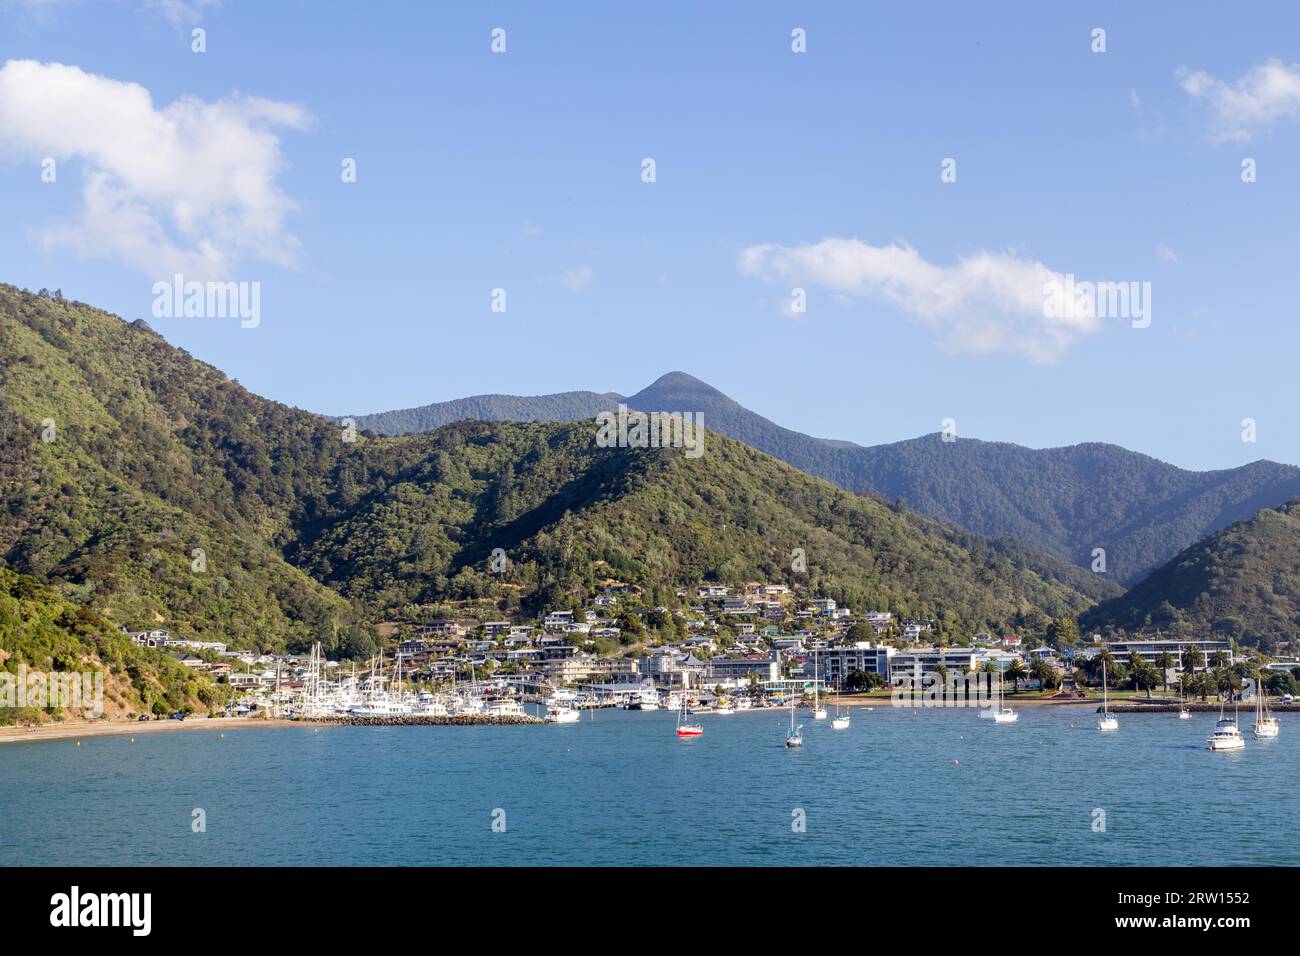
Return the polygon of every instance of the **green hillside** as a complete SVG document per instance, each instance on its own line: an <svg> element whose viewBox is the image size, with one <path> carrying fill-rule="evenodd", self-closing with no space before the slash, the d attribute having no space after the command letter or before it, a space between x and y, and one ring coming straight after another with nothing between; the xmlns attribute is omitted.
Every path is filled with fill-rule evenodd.
<svg viewBox="0 0 1300 956"><path fill-rule="evenodd" d="M0 287L3 392L0 401L0 556L11 567L55 584L62 596L117 624L164 626L182 635L224 640L235 646L297 649L318 638L332 651L366 653L373 645L373 623L440 601L484 598L529 610L578 596L606 574L649 588L670 604L675 587L708 578L736 584L755 577L800 583L859 607L940 619L951 634L1022 624L1084 607L1117 591L1105 581L1011 543L992 543L869 496L851 495L736 442L709 433L705 457L687 460L680 452L597 449L592 422L556 424L459 423L431 433L389 438L350 435L332 421L260 398L166 342L143 323L128 324L100 310ZM494 547L506 550L512 565L504 575L490 575L486 563ZM807 578L788 571L795 547L807 553Z"/></svg>
<svg viewBox="0 0 1300 956"><path fill-rule="evenodd" d="M1108 601L1086 613L1079 622L1087 630L1152 634L1156 629L1169 636L1213 636L1259 646L1267 652L1279 642L1300 638L1300 500L1276 509L1263 509L1254 518L1233 525L1188 548L1121 597Z"/></svg>

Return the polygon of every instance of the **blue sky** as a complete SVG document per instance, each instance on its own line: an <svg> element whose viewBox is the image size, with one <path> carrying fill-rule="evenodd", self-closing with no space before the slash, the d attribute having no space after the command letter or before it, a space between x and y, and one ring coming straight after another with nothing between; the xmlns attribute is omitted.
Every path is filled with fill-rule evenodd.
<svg viewBox="0 0 1300 956"><path fill-rule="evenodd" d="M529 394L580 388L634 392L667 370L688 370L783 426L872 445L934 431L952 417L960 435L1043 446L1107 440L1192 468L1229 467L1262 457L1300 463L1293 259L1300 129L1300 15L1284 3L1245 15L1224 4L1041 4L677 3L596 5L0 0L0 61L36 61L0 74L0 280L34 289L47 286L153 327L262 395L327 414L377 411L486 392ZM1033 303L1036 270L1086 280L1151 282L1151 327L1107 317L1050 333ZM251 330L224 318L152 318L152 286L178 262L208 261L221 278L261 283L261 324ZM57 181L42 183L40 159L58 153ZM790 290L806 289L807 312L790 315ZM207 53L190 52L193 26L206 29ZM506 29L506 53L490 52L490 31ZM357 159L357 182L340 181L343 158ZM957 182L940 182L940 163L957 159ZM791 52L793 28L807 30L807 53ZM507 312L490 311L492 289L506 289ZM1244 157L1256 159L1258 181L1240 181ZM1093 28L1106 29L1106 52L1091 52ZM1240 440L1245 417L1257 421L1257 442ZM656 182L641 181L643 158L656 160Z"/></svg>

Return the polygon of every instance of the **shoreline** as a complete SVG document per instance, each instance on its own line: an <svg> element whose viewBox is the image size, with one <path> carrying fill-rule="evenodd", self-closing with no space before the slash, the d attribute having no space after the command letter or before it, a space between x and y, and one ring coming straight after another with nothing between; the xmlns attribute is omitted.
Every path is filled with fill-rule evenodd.
<svg viewBox="0 0 1300 956"><path fill-rule="evenodd" d="M23 726L0 726L0 745L30 741L77 739L106 736L138 735L185 731L205 731L223 732L228 729L298 727L304 726L301 722L282 719L258 718L200 718L183 720L132 721L122 720L106 720L50 723L37 725L31 728Z"/></svg>

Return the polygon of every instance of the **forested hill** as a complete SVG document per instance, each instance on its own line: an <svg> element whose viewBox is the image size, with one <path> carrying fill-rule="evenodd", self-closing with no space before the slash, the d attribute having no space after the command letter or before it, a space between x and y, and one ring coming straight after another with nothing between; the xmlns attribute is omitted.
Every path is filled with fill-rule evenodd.
<svg viewBox="0 0 1300 956"><path fill-rule="evenodd" d="M1231 638L1269 651L1280 642L1300 638L1300 502L1292 502L1277 509L1264 509L1248 521L1237 523L1189 547L1122 596L1097 607L1082 617L1081 625L1091 631L1139 633L1173 636Z"/></svg>
<svg viewBox="0 0 1300 956"><path fill-rule="evenodd" d="M299 647L319 637L331 651L366 653L373 645L372 624L420 604L480 594L531 606L577 594L608 571L662 593L704 577L734 583L753 578L791 579L789 552L802 547L809 558L809 587L898 613L939 618L955 635L1081 609L1114 587L1020 546L997 545L872 497L853 496L741 445L709 433L704 458L687 460L680 452L596 448L593 424L456 424L431 433L389 438L352 434L335 422L260 398L165 341L142 322L128 324L98 309L0 287L0 496L0 556L9 566L57 586L59 594L115 624L165 626L182 635L211 636L238 646ZM488 577L484 561L497 546L512 556L508 575Z"/></svg>
<svg viewBox="0 0 1300 956"><path fill-rule="evenodd" d="M1093 443L1042 450L963 437L945 443L938 434L872 447L811 436L784 428L739 404L715 388L683 372L671 372L625 400L633 409L701 412L706 426L851 491L872 492L992 538L1008 537L1091 570L1097 547L1106 550L1106 573L1121 584L1129 584L1207 534L1300 495L1300 468L1261 460L1237 468L1206 472L1189 471L1114 445ZM454 419L569 420L615 405L619 396L575 392L537 398L488 396L359 418L385 432L416 431L424 421L442 425Z"/></svg>

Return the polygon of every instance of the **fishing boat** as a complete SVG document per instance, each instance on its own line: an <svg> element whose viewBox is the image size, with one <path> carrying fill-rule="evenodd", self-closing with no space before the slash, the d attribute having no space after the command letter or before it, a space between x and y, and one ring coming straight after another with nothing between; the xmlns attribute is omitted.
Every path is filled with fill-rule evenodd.
<svg viewBox="0 0 1300 956"><path fill-rule="evenodd" d="M1237 705L1234 698L1234 717L1229 719L1224 716L1224 704L1221 700L1220 717L1212 734L1207 742L1209 751L1237 751L1245 748L1245 741L1239 729L1237 717Z"/></svg>
<svg viewBox="0 0 1300 956"><path fill-rule="evenodd" d="M840 689L837 684L837 691L835 703L836 707L836 714L831 723L832 730L844 730L849 728L850 724L850 716L843 708L839 693Z"/></svg>
<svg viewBox="0 0 1300 956"><path fill-rule="evenodd" d="M677 737L697 737L703 734L703 726L690 722L687 700L687 691L689 683L689 672L683 669L683 689L680 695L680 706L677 720L676 733Z"/></svg>
<svg viewBox="0 0 1300 956"><path fill-rule="evenodd" d="M819 688L820 682L818 664L817 651L814 649L814 699L812 711L813 720L822 720L828 718L827 710L820 705Z"/></svg>
<svg viewBox="0 0 1300 956"><path fill-rule="evenodd" d="M785 740L785 747L788 748L802 747L803 743L802 729L802 725L795 726L795 715L794 696L791 697L790 718L790 731Z"/></svg>
<svg viewBox="0 0 1300 956"><path fill-rule="evenodd" d="M1256 716L1252 727L1254 739L1277 738L1280 733L1280 726L1278 718L1271 713L1266 703L1263 683L1259 682L1256 688Z"/></svg>
<svg viewBox="0 0 1300 956"><path fill-rule="evenodd" d="M1103 709L1102 716L1097 723L1097 730L1104 732L1110 732L1119 730L1119 723L1117 718L1108 711L1108 696L1105 663L1103 658L1102 663L1103 689Z"/></svg>

